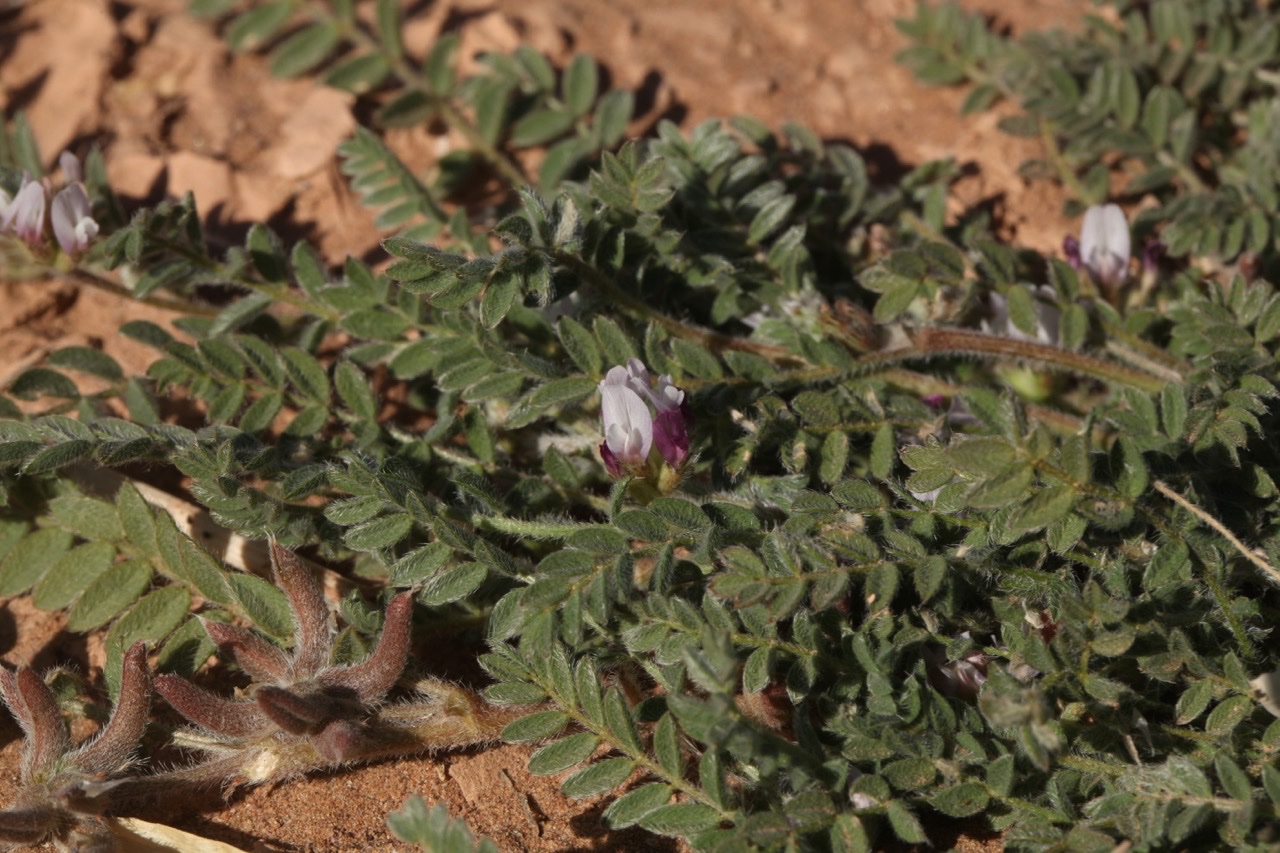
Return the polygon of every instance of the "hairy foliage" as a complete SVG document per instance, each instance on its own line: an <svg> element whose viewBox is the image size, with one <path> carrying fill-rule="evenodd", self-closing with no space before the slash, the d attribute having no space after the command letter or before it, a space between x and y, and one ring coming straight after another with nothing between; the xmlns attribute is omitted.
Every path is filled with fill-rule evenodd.
<svg viewBox="0 0 1280 853"><path fill-rule="evenodd" d="M925 163L891 186L872 185L860 153L791 125L775 132L746 117L619 143L631 110L628 95L599 95L594 63L581 57L559 72L530 50L488 59L480 77L457 79L451 37L410 63L398 38L397 3L378 2L367 19L350 3L200 1L192 8L220 20L234 49L268 49L278 74L310 73L380 100L380 126L438 118L470 134L472 149L431 176L410 171L372 127L341 149L353 185L389 229L384 269L351 258L337 266L257 225L240 248L211 250L190 198L112 221L102 187L103 238L63 274L177 303L172 329L139 320L120 331L157 352L144 377L92 349L68 348L15 377L0 397L0 592L68 612L73 631L106 627L112 692L137 639L159 648L157 689L199 728L176 736L206 759L168 777L129 777L114 802L164 781L271 781L346 762L495 739L534 744L530 771L561 776L568 797L609 796L603 819L715 850L873 849L889 842L924 843L932 821L980 816L1014 849L1111 849L1116 845L1263 848L1280 828L1280 664L1272 634L1280 608L1280 497L1273 402L1280 393L1280 293L1251 265L1222 269L1245 249L1269 258L1274 176L1259 178L1261 137L1228 143L1226 127L1268 110L1271 86L1254 57L1275 39L1266 7L1226 2L1116 4L1122 26L1091 18L1082 32L1003 38L951 7L924 7L903 28L919 43L904 56L930 82L973 80L972 110L1009 96L1027 110L1010 125L1045 137L1048 160L1087 202L1103 202L1114 169L1139 164L1127 192L1157 194L1134 230L1163 237L1175 259L1115 273L999 244L982 215L942 216L953 164ZM188 490L226 530L312 551L384 592L385 608L348 598L338 634L307 572L278 545L276 583L225 569L128 482L111 496L85 491L86 468L140 469L181 474ZM489 683L478 694L429 679L397 688L415 620L485 629ZM431 849L476 850L466 828L412 800L391 822L397 836ZM245 699L221 699L188 680L213 652L233 658L252 680ZM492 221L465 207L460 177L483 164L511 184ZM545 147L537 190L508 157L520 147ZM0 149L8 168L35 156L18 121ZM205 280L235 288L217 309L194 299ZM176 417L175 399L194 401L200 416Z"/></svg>

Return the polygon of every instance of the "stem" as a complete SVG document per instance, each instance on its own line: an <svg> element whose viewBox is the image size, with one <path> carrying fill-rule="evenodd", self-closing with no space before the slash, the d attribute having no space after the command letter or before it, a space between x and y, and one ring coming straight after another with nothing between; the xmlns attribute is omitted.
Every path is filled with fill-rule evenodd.
<svg viewBox="0 0 1280 853"><path fill-rule="evenodd" d="M620 288L594 267L575 255L557 249L544 249L548 256L557 263L574 271L587 283L599 291L603 296L643 319L654 322L677 336L697 342L712 352L735 350L751 352L778 362L794 365L804 365L804 361L798 356L786 349L712 331L668 316L629 294Z"/></svg>
<svg viewBox="0 0 1280 853"><path fill-rule="evenodd" d="M1243 556L1269 576L1273 582L1280 584L1280 571L1268 561L1249 549L1223 524L1207 512L1189 501L1162 481L1156 480L1152 484L1155 489L1181 507L1191 513L1197 518L1222 536Z"/></svg>
<svg viewBox="0 0 1280 853"><path fill-rule="evenodd" d="M1041 118L1038 122L1040 129L1042 142L1046 149L1047 158L1054 166L1057 171L1062 182L1076 197L1089 204L1099 203L1104 200L1092 198L1085 187L1067 161L1058 143L1054 126L1051 121Z"/></svg>
<svg viewBox="0 0 1280 853"><path fill-rule="evenodd" d="M865 357L860 362L871 364L948 354L990 356L1042 363L1051 369L1088 376L1107 383L1128 386L1149 393L1158 393L1166 385L1166 380L1129 367L1057 347L964 330L927 327L917 331L914 348L902 348Z"/></svg>
<svg viewBox="0 0 1280 853"><path fill-rule="evenodd" d="M88 287L145 304L162 310L196 316L213 317L219 313L217 309L184 301L167 299L150 295L139 296L118 283L89 272L77 268L66 271L61 271L54 273L66 283Z"/></svg>

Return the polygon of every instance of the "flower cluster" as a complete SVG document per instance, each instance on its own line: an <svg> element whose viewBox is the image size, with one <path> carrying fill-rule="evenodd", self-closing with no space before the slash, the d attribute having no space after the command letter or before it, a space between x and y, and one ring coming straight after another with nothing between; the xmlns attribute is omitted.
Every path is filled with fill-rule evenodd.
<svg viewBox="0 0 1280 853"><path fill-rule="evenodd" d="M90 201L83 181L80 160L71 153L65 151L59 160L65 183L64 187L55 194L50 180L37 181L26 175L12 198L0 187L0 234L11 233L34 250L46 246L46 207L54 237L64 253L74 256L84 252L98 234L99 226L92 217Z"/></svg>
<svg viewBox="0 0 1280 853"><path fill-rule="evenodd" d="M647 463L651 451L655 446L664 461L673 468L679 468L687 460L690 443L689 432L691 420L685 401L685 392L673 386L670 375L659 376L655 386L644 364L634 357L625 365L611 368L599 385L602 401L602 418L605 441L600 445L600 455L611 475L615 477L641 470Z"/></svg>

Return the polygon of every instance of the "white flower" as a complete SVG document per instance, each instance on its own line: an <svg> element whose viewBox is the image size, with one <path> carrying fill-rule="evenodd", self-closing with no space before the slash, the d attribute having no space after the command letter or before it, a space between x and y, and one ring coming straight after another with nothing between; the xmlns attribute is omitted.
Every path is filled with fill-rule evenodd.
<svg viewBox="0 0 1280 853"><path fill-rule="evenodd" d="M45 187L39 182L27 179L0 216L0 231L9 231L28 244L34 246L42 241L46 200Z"/></svg>
<svg viewBox="0 0 1280 853"><path fill-rule="evenodd" d="M602 455L612 472L615 467L620 470L643 465L650 451L653 441L653 420L645 399L632 387L633 378L627 368L619 366L610 369L599 385L602 401L602 419L605 441L601 448Z"/></svg>
<svg viewBox="0 0 1280 853"><path fill-rule="evenodd" d="M1110 285L1117 285L1126 277L1131 251L1131 241L1128 223L1121 208L1113 204L1102 206L1093 204L1086 212L1081 232L1080 253L1081 262L1098 281Z"/></svg>
<svg viewBox="0 0 1280 853"><path fill-rule="evenodd" d="M74 255L83 252L98 234L99 226L91 216L91 205L83 184L74 183L61 190L54 199L51 208L51 221L55 236L59 244L67 254Z"/></svg>

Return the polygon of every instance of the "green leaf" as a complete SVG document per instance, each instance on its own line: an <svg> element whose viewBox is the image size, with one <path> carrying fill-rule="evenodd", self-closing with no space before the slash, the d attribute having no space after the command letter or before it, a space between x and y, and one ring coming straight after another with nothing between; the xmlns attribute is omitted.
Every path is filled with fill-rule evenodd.
<svg viewBox="0 0 1280 853"><path fill-rule="evenodd" d="M918 819L901 800L893 800L888 804L887 814L891 827L899 839L910 844L928 844L928 837Z"/></svg>
<svg viewBox="0 0 1280 853"><path fill-rule="evenodd" d="M375 17L379 41L384 49L388 51L392 59L398 59L403 53L400 6L398 0L377 0L375 8Z"/></svg>
<svg viewBox="0 0 1280 853"><path fill-rule="evenodd" d="M541 711L516 720L506 726L501 735L502 740L509 743L522 743L535 741L556 735L564 729L570 719L568 715L560 711Z"/></svg>
<svg viewBox="0 0 1280 853"><path fill-rule="evenodd" d="M390 73L391 69L385 57L377 53L370 53L346 58L334 66L323 78L324 85L359 95L364 94L379 87ZM298 246L307 245L299 242Z"/></svg>
<svg viewBox="0 0 1280 853"><path fill-rule="evenodd" d="M1245 802L1251 802L1253 798L1253 790L1251 781L1242 769L1229 757L1220 753L1215 757L1214 766L1223 789L1234 799Z"/></svg>
<svg viewBox="0 0 1280 853"><path fill-rule="evenodd" d="M451 817L445 805L441 803L429 809L421 797L414 795L407 800L402 810L388 814L387 823L390 830L401 841L417 845L425 853L498 853L499 848L490 839L484 839L477 843L463 820Z"/></svg>
<svg viewBox="0 0 1280 853"><path fill-rule="evenodd" d="M1177 725L1185 725L1195 720L1205 711L1213 697L1213 682L1208 679L1201 679L1194 682L1182 693L1175 706L1176 719Z"/></svg>
<svg viewBox="0 0 1280 853"><path fill-rule="evenodd" d="M914 790L923 788L932 783L936 777L937 771L932 760L923 758L909 758L891 762L882 769L882 775L895 787L902 790Z"/></svg>
<svg viewBox="0 0 1280 853"><path fill-rule="evenodd" d="M0 596L15 596L27 591L51 569L70 549L73 537L69 531L56 528L46 528L30 533L10 549L0 564Z"/></svg>
<svg viewBox="0 0 1280 853"><path fill-rule="evenodd" d="M676 338L671 341L671 347L674 358L680 366L686 373L703 380L712 381L720 381L723 377L723 371L717 358L705 348L691 341L680 338Z"/></svg>
<svg viewBox="0 0 1280 853"><path fill-rule="evenodd" d="M597 387L597 383L589 378L568 377L552 380L540 386L529 395L530 404L540 409L563 405L577 401L593 393Z"/></svg>
<svg viewBox="0 0 1280 853"><path fill-rule="evenodd" d="M50 366L67 368L96 376L111 381L123 380L123 370L115 359L100 350L82 346L70 346L51 352L46 360Z"/></svg>
<svg viewBox="0 0 1280 853"><path fill-rule="evenodd" d="M157 642L174 632L186 617L191 605L191 597L186 589L169 585L147 595L113 625L106 638L107 659L103 672L112 698L117 695L121 676L123 653L134 643L140 641Z"/></svg>
<svg viewBox="0 0 1280 853"><path fill-rule="evenodd" d="M348 530L344 537L344 541L352 550L365 551L374 551L394 545L407 536L413 527L413 517L406 513L397 513L375 519Z"/></svg>
<svg viewBox="0 0 1280 853"><path fill-rule="evenodd" d="M1012 513L1008 522L1010 532L1027 532L1045 527L1066 516L1076 503L1076 491L1069 486L1052 486L1035 493Z"/></svg>
<svg viewBox="0 0 1280 853"><path fill-rule="evenodd" d="M157 530L157 546L169 575L191 586L209 601L224 605L230 605L234 598L226 576L217 562L200 546L176 529L172 517L167 513L162 512L155 515Z"/></svg>
<svg viewBox="0 0 1280 853"><path fill-rule="evenodd" d="M721 821L721 814L710 806L694 803L678 803L669 805L660 806L642 817L638 822L641 827L659 835L680 837L716 827Z"/></svg>
<svg viewBox="0 0 1280 853"><path fill-rule="evenodd" d="M1251 697L1237 695L1229 697L1215 707L1206 720L1205 731L1210 734L1220 736L1226 736L1243 720L1250 714L1255 706Z"/></svg>
<svg viewBox="0 0 1280 853"><path fill-rule="evenodd" d="M783 195L771 200L763 206L753 218L748 229L748 240L752 245L757 245L777 232L782 226L790 215L796 203L796 198L792 195Z"/></svg>
<svg viewBox="0 0 1280 853"><path fill-rule="evenodd" d="M566 351L581 370L590 377L603 374L603 356L594 336L580 323L571 317L565 316L559 320L556 327L559 338Z"/></svg>
<svg viewBox="0 0 1280 853"><path fill-rule="evenodd" d="M377 407L369 379L356 365L344 359L335 366L334 384L340 398L352 412L365 421L374 421L377 416Z"/></svg>
<svg viewBox="0 0 1280 853"><path fill-rule="evenodd" d="M931 806L949 817L956 818L968 817L984 810L991 799L985 785L974 781L946 787L928 799Z"/></svg>
<svg viewBox="0 0 1280 853"><path fill-rule="evenodd" d="M668 803L672 795L672 787L658 783L650 783L637 788L621 796L607 807L602 816L603 823L614 829L622 829L635 825L647 816Z"/></svg>
<svg viewBox="0 0 1280 853"><path fill-rule="evenodd" d="M69 399L79 398L79 392L74 382L59 372L44 367L33 367L23 371L9 384L9 394L21 400L35 400L42 396Z"/></svg>
<svg viewBox="0 0 1280 853"><path fill-rule="evenodd" d="M431 48L423 64L424 72L432 93L447 95L453 89L455 77L453 66L455 55L461 42L458 33L448 33L441 36Z"/></svg>
<svg viewBox="0 0 1280 853"><path fill-rule="evenodd" d="M1083 306L1073 303L1062 311L1059 321L1059 336L1064 348L1078 350L1083 346L1090 327L1089 317Z"/></svg>
<svg viewBox="0 0 1280 853"><path fill-rule="evenodd" d="M896 444L893 427L887 423L881 425L877 430L873 439L869 460L871 472L877 478L883 480L887 479L893 471L896 455Z"/></svg>
<svg viewBox="0 0 1280 853"><path fill-rule="evenodd" d="M565 795L573 799L584 799L615 790L629 779L637 764L632 759L619 757L598 761L570 775L560 787Z"/></svg>
<svg viewBox="0 0 1280 853"><path fill-rule="evenodd" d="M434 575L444 567L452 555L452 548L441 542L434 542L416 549L406 554L395 563L391 570L391 585L398 587L411 586Z"/></svg>
<svg viewBox="0 0 1280 853"><path fill-rule="evenodd" d="M598 68L594 58L584 54L579 54L574 56L565 70L562 82L563 99L573 117L582 117L589 112L597 97L599 78Z"/></svg>
<svg viewBox="0 0 1280 853"><path fill-rule="evenodd" d="M150 586L153 571L151 566L139 560L129 560L112 566L87 586L68 614L67 628L74 631L86 631L100 626L137 601Z"/></svg>
<svg viewBox="0 0 1280 853"><path fill-rule="evenodd" d="M593 733L577 733L545 746L536 751L531 757L528 763L528 771L535 775L547 775L564 771L585 761L593 755L600 743L600 738Z"/></svg>
<svg viewBox="0 0 1280 853"><path fill-rule="evenodd" d="M1264 765L1262 769L1262 779L1265 790L1273 805L1280 806L1280 770L1272 765Z"/></svg>
<svg viewBox="0 0 1280 853"><path fill-rule="evenodd" d="M273 76L285 78L297 76L306 73L325 61L337 46L339 39L339 32L336 24L327 22L314 24L304 28L288 38L273 51L270 60L270 69Z"/></svg>
<svg viewBox="0 0 1280 853"><path fill-rule="evenodd" d="M125 537L118 512L114 506L104 501L79 495L67 495L55 499L49 503L50 510L64 528L88 540L103 540L115 542Z"/></svg>
<svg viewBox="0 0 1280 853"><path fill-rule="evenodd" d="M45 610L59 610L70 606L73 601L88 585L111 567L116 557L116 550L113 545L103 542L91 542L76 547L62 555L36 585L31 599L36 607Z"/></svg>
<svg viewBox="0 0 1280 853"><path fill-rule="evenodd" d="M659 721L654 730L653 741L653 748L658 758L659 763L669 778L683 778L684 770L684 763L681 743L674 717L668 712Z"/></svg>
<svg viewBox="0 0 1280 853"><path fill-rule="evenodd" d="M1034 474L1033 468L1028 463L1016 463L990 479L980 484L968 493L966 500L972 507L984 509L996 509L1013 504L1022 500L1031 484Z"/></svg>
<svg viewBox="0 0 1280 853"><path fill-rule="evenodd" d="M466 562L455 567L435 574L423 584L418 596L419 600L428 605L437 606L466 598L476 591L484 582L488 574L487 566L478 562Z"/></svg>
<svg viewBox="0 0 1280 853"><path fill-rule="evenodd" d="M501 274L494 277L485 288L480 305L481 324L487 329L493 329L504 319L514 306L521 291L521 281L519 276L514 274Z"/></svg>
<svg viewBox="0 0 1280 853"><path fill-rule="evenodd" d="M575 117L571 113L549 108L544 108L535 111L524 117L513 127L511 137L512 144L519 147L532 147L545 144L563 135L573 127Z"/></svg>
<svg viewBox="0 0 1280 853"><path fill-rule="evenodd" d="M615 321L601 314L596 316L593 322L593 330L602 348L607 364L612 365L625 365L630 358L638 357L638 351L635 343L631 336L624 332Z"/></svg>
<svg viewBox="0 0 1280 853"><path fill-rule="evenodd" d="M1016 770L1014 754L1006 754L994 760L987 765L986 775L987 785L990 789L992 794L998 797L1007 797L1011 793L1015 779Z"/></svg>
<svg viewBox="0 0 1280 853"><path fill-rule="evenodd" d="M1160 404L1162 428L1165 434L1169 437L1176 440L1182 437L1188 413L1187 401L1184 389L1174 382L1170 382L1161 390Z"/></svg>
<svg viewBox="0 0 1280 853"><path fill-rule="evenodd" d="M233 572L226 574L226 581L242 611L263 632L279 640L289 641L293 639L295 620L284 593L274 585L254 575Z"/></svg>
<svg viewBox="0 0 1280 853"><path fill-rule="evenodd" d="M277 0L277 2L264 3L237 17L228 25L224 37L234 53L239 53L254 49L272 38L287 22L292 12L292 3L287 0Z"/></svg>
<svg viewBox="0 0 1280 853"><path fill-rule="evenodd" d="M287 375L297 390L307 399L323 405L328 405L330 392L328 377L325 370L315 358L303 350L296 347L286 347L281 350Z"/></svg>

